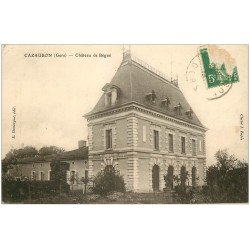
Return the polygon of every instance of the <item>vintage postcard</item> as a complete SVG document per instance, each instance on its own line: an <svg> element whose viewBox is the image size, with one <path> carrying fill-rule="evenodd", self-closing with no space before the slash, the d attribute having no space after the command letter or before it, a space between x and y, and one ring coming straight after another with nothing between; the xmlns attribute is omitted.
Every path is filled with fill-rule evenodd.
<svg viewBox="0 0 250 250"><path fill-rule="evenodd" d="M1 171L2 203L9 204L165 204L248 203L248 45L135 45L2 45L2 166Z"/></svg>

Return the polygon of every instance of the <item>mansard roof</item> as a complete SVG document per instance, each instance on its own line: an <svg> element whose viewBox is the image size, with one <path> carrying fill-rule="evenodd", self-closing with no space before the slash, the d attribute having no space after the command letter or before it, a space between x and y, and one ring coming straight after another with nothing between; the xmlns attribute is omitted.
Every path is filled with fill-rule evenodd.
<svg viewBox="0 0 250 250"><path fill-rule="evenodd" d="M151 110L156 111L169 116L204 128L204 127L194 112L190 115L191 108L177 84L166 79L163 74L162 74L151 67L148 67L139 61L130 57L125 57L119 67L110 83L105 85L104 90L109 86L107 85L116 86L119 90L119 95L115 104L110 106L105 106L105 92L101 97L91 112L85 115L87 118L95 114L118 108L124 105L132 103L137 104ZM147 97L153 91L156 96L155 102L150 102ZM168 109L162 102L168 98L170 102ZM181 105L181 113L175 111L179 104Z"/></svg>

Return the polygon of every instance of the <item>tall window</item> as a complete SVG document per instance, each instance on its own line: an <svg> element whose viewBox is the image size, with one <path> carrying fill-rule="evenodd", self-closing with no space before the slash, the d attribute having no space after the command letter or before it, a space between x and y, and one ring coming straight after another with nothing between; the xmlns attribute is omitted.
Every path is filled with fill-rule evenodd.
<svg viewBox="0 0 250 250"><path fill-rule="evenodd" d="M169 137L169 152L173 152L173 134L169 134L168 139Z"/></svg>
<svg viewBox="0 0 250 250"><path fill-rule="evenodd" d="M159 131L155 130L154 131L154 148L155 150L159 150Z"/></svg>
<svg viewBox="0 0 250 250"><path fill-rule="evenodd" d="M196 153L196 142L193 138L192 141L192 155L194 155L195 157Z"/></svg>
<svg viewBox="0 0 250 250"><path fill-rule="evenodd" d="M41 171L40 174L40 180L43 181L44 181L44 172Z"/></svg>
<svg viewBox="0 0 250 250"><path fill-rule="evenodd" d="M180 177L181 185L183 188L186 184L187 176L188 173L186 172L186 168L187 167L183 166L181 168Z"/></svg>
<svg viewBox="0 0 250 250"><path fill-rule="evenodd" d="M186 146L185 143L186 145L185 141L185 137L181 137L181 153L184 154L186 153Z"/></svg>
<svg viewBox="0 0 250 250"><path fill-rule="evenodd" d="M112 147L112 129L108 129L107 131L106 129L106 149L111 149Z"/></svg>
<svg viewBox="0 0 250 250"><path fill-rule="evenodd" d="M196 186L196 182L197 176L196 178L197 172L197 170L195 166L193 166L192 171L192 186Z"/></svg>

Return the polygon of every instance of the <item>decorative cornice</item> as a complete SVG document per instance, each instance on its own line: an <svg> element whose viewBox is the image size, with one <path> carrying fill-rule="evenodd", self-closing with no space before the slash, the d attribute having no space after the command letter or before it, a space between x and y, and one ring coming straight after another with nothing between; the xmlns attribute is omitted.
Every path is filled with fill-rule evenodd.
<svg viewBox="0 0 250 250"><path fill-rule="evenodd" d="M204 127L190 123L187 122L177 118L174 118L168 115L152 110L151 110L136 102L130 102L132 103L125 104L117 108L117 107L112 108L107 110L102 111L92 114L88 114L84 116L89 121L105 116L111 115L119 113L126 111L134 110L139 111L143 113L149 114L156 117L162 118L167 120L181 125L199 130L203 132L206 132L208 129Z"/></svg>
<svg viewBox="0 0 250 250"><path fill-rule="evenodd" d="M184 154L178 153L169 153L169 152L165 150L155 151L151 149L147 149L139 147L134 147L130 146L128 147L122 148L118 148L111 151L109 151L108 150L109 154L115 155L113 154L126 153L144 153L148 154L157 155L163 157L167 156L168 157L191 159L196 159L196 160L200 159L204 159L207 157L204 155L198 155L194 156L190 154L182 155ZM90 156L101 155L107 154L107 152L108 151L102 150L95 150L97 151L92 151L90 152Z"/></svg>

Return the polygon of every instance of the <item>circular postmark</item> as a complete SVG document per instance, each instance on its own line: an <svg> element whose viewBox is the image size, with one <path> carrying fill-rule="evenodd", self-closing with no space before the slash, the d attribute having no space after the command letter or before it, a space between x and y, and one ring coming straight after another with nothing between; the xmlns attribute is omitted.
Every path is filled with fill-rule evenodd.
<svg viewBox="0 0 250 250"><path fill-rule="evenodd" d="M186 79L188 83L195 92L208 100L212 100L220 98L229 92L233 85L233 83L239 82L237 67L234 60L228 52L213 45L209 45L207 46L202 46L198 48L198 53L192 58L187 67L186 74Z"/></svg>

